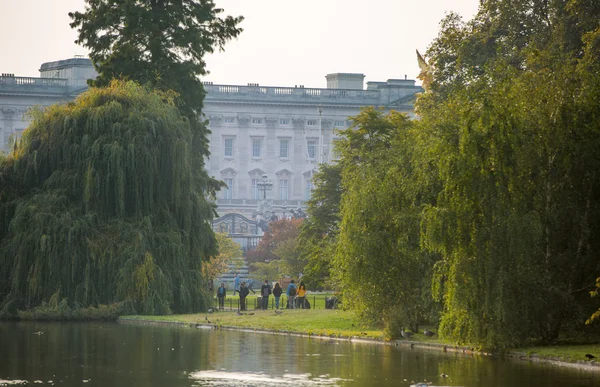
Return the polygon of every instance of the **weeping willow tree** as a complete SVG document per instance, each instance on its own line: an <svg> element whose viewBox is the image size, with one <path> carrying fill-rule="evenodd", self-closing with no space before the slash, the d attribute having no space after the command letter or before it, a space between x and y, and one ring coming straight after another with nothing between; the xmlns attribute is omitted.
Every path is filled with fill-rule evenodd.
<svg viewBox="0 0 600 387"><path fill-rule="evenodd" d="M108 88L92 88L72 103L54 106L34 114L33 122L14 151L0 162L0 308L4 315L37 306L57 295L71 306L93 306L129 300L141 314L160 314L200 311L209 302L203 286L202 262L216 252L216 243L211 228L215 208L207 199L215 196L214 187L202 184L202 171L193 167L193 135L189 122L174 105L174 94L151 91L132 82L113 81Z"/></svg>
<svg viewBox="0 0 600 387"><path fill-rule="evenodd" d="M421 116L414 148L423 165L436 165L441 186L436 202L422 212L422 243L425 248L438 252L443 258L435 267L434 292L444 304L439 334L460 343L478 344L490 348L508 348L536 342L554 342L563 333L581 333L591 309L587 291L592 290L598 267L600 213L598 168L600 160L597 150L600 143L598 107L598 66L600 55L600 8L595 1L482 1L478 15L466 24L456 15L450 15L442 22L440 34L427 52L433 68L432 88L417 101L417 108Z"/></svg>

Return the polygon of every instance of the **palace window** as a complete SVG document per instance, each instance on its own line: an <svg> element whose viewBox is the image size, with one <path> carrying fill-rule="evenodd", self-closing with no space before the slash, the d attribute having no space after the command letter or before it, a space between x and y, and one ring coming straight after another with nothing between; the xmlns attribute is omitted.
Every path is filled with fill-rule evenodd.
<svg viewBox="0 0 600 387"><path fill-rule="evenodd" d="M262 119L260 118L252 118L252 124L262 124Z"/></svg>
<svg viewBox="0 0 600 387"><path fill-rule="evenodd" d="M286 179L282 179L280 180L279 181L279 199L282 200L288 200L288 180Z"/></svg>
<svg viewBox="0 0 600 387"><path fill-rule="evenodd" d="M252 179L252 199L261 199L260 197L260 193L258 185L259 179Z"/></svg>
<svg viewBox="0 0 600 387"><path fill-rule="evenodd" d="M289 156L289 140L287 139L280 139L280 158L288 158Z"/></svg>
<svg viewBox="0 0 600 387"><path fill-rule="evenodd" d="M224 181L227 186L224 191L224 199L232 199L233 197L233 178L225 178Z"/></svg>
<svg viewBox="0 0 600 387"><path fill-rule="evenodd" d="M279 124L282 125L288 125L290 124L290 120L288 119L283 119L283 118L279 120Z"/></svg>
<svg viewBox="0 0 600 387"><path fill-rule="evenodd" d="M307 141L307 145L308 157L311 159L315 159L317 147L317 141L315 140L309 140Z"/></svg>
<svg viewBox="0 0 600 387"><path fill-rule="evenodd" d="M307 120L307 126L316 126L317 124L317 120Z"/></svg>
<svg viewBox="0 0 600 387"><path fill-rule="evenodd" d="M235 118L233 117L225 117L224 120L225 123L233 123L235 122Z"/></svg>
<svg viewBox="0 0 600 387"><path fill-rule="evenodd" d="M255 158L260 158L261 156L261 152L262 140L260 139L255 139L252 139L252 157Z"/></svg>
<svg viewBox="0 0 600 387"><path fill-rule="evenodd" d="M335 127L345 127L345 122L343 121L335 121L334 124Z"/></svg>
<svg viewBox="0 0 600 387"><path fill-rule="evenodd" d="M234 139L232 138L225 138L224 141L224 156L227 157L233 157L234 149Z"/></svg>
<svg viewBox="0 0 600 387"><path fill-rule="evenodd" d="M312 182L309 178L308 180L307 178L306 183L305 200L309 200L311 197L313 188L312 183Z"/></svg>

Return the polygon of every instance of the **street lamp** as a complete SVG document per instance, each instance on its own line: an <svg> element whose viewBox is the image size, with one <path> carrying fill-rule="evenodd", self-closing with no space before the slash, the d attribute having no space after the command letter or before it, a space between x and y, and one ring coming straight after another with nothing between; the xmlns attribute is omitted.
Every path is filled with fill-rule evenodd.
<svg viewBox="0 0 600 387"><path fill-rule="evenodd" d="M262 178L262 179L257 182L257 186L259 191L263 193L263 200L266 200L267 191L271 191L273 187L273 183L269 180L267 179L267 175L263 173Z"/></svg>
<svg viewBox="0 0 600 387"><path fill-rule="evenodd" d="M286 214L287 206L285 202L282 205L283 219L286 219Z"/></svg>

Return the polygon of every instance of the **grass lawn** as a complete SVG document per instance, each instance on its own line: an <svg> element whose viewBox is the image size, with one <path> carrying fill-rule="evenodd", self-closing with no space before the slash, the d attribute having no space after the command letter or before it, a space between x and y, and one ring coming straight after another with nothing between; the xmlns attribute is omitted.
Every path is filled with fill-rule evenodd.
<svg viewBox="0 0 600 387"><path fill-rule="evenodd" d="M554 358L569 362L584 361L588 361L584 354L592 354L600 358L600 344L587 344L575 345L559 344L561 345L547 346L538 346L515 349L514 351L524 353L530 356L535 355L544 358ZM593 359L593 361L598 361L598 359Z"/></svg>
<svg viewBox="0 0 600 387"><path fill-rule="evenodd" d="M363 325L354 316L353 312L336 309L311 309L307 310L297 309L293 310L287 309L276 315L273 310L249 310L242 315L227 311L221 312L185 315L159 316L131 316L126 318L143 320L166 321L193 323L205 323L207 318L213 324L246 328L266 329L278 331L289 331L317 335L333 335L342 337L359 336L379 339L383 339L383 333L380 329Z"/></svg>

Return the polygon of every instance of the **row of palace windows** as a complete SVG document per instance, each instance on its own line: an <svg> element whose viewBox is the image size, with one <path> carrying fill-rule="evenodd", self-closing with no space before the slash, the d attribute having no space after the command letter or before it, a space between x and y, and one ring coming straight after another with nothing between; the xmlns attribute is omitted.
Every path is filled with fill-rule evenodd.
<svg viewBox="0 0 600 387"><path fill-rule="evenodd" d="M278 200L289 200L291 189L290 179L279 179L276 194ZM229 177L222 179L227 186L227 187L223 189L223 199L234 199L234 178ZM251 180L252 183L250 195L252 199L263 199L264 193L259 190L259 184L260 179L256 178ZM304 201L310 199L313 187L311 179L305 179Z"/></svg>
<svg viewBox="0 0 600 387"><path fill-rule="evenodd" d="M334 120L334 128L343 128L346 126L346 122L343 120ZM279 118L279 125L283 126L287 126L291 124L291 120L288 118ZM263 118L253 117L255 118L251 118L251 123L255 125L262 125L264 122ZM309 119L305 122L307 126L318 126L319 120L317 119ZM229 124L234 124L236 117L224 117L224 123Z"/></svg>
<svg viewBox="0 0 600 387"><path fill-rule="evenodd" d="M263 158L263 138L252 138L251 158ZM235 137L225 137L224 142L223 155L226 157L234 157L235 151ZM279 158L286 159L290 158L290 139L285 139L279 139ZM317 153L318 143L317 139L308 139L306 142L306 148L308 159L315 159Z"/></svg>

